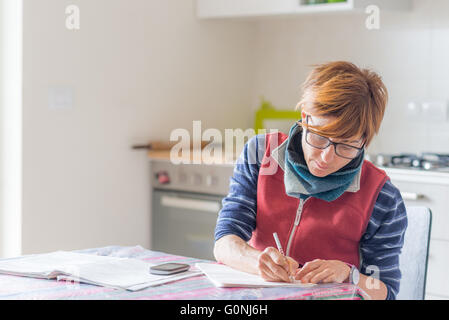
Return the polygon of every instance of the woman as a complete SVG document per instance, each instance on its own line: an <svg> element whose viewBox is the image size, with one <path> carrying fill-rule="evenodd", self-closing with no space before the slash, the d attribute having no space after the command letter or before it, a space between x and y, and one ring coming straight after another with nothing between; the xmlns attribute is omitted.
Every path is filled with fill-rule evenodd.
<svg viewBox="0 0 449 320"><path fill-rule="evenodd" d="M400 285L399 255L403 244L407 221L406 210L399 191L390 181L385 172L364 160L364 151L378 132L383 118L388 98L387 90L380 77L372 71L361 69L349 62L334 62L317 66L310 74L303 86L303 96L298 106L301 110L301 120L292 127L288 136L281 133L254 136L246 145L236 165L231 181L229 194L223 201L223 207L219 214L215 234L214 255L218 261L240 270L259 275L269 281L291 281L292 277L305 283L351 282L362 288L374 299L395 299ZM286 257L277 250L273 235L275 231L278 235ZM278 164L273 171L272 163Z"/></svg>

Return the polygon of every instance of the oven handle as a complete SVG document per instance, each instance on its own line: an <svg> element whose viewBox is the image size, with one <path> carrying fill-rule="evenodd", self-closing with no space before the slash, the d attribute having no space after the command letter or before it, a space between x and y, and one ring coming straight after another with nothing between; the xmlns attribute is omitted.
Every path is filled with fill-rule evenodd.
<svg viewBox="0 0 449 320"><path fill-rule="evenodd" d="M182 198L170 196L161 196L161 205L163 206L177 208L193 210L205 211L207 212L218 213L220 209L220 205L218 202L214 201L191 199Z"/></svg>
<svg viewBox="0 0 449 320"><path fill-rule="evenodd" d="M402 195L403 200L417 200L424 199L425 197L425 195L416 193L405 192L401 192L401 197Z"/></svg>

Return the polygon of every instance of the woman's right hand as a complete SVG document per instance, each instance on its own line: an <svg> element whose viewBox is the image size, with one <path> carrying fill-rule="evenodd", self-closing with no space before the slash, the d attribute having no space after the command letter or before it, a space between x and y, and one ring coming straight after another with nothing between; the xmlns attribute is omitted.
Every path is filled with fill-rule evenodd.
<svg viewBox="0 0 449 320"><path fill-rule="evenodd" d="M259 274L264 280L272 282L293 282L291 276L294 276L299 266L298 262L291 258L283 256L276 248L272 247L268 247L262 252L258 256L258 266Z"/></svg>

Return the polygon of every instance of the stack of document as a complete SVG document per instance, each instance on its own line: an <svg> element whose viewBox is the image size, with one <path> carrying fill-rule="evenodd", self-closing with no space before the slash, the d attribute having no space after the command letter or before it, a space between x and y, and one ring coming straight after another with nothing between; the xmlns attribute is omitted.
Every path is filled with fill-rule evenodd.
<svg viewBox="0 0 449 320"><path fill-rule="evenodd" d="M247 273L242 271L236 270L228 266L220 264L204 263L196 263L196 265L208 278L216 287L247 287L251 288L274 287L289 287L306 288L316 286L315 284L303 284L300 280L296 280L291 283L283 282L270 282L257 275Z"/></svg>
<svg viewBox="0 0 449 320"><path fill-rule="evenodd" d="M68 280L102 286L135 291L154 286L202 274L202 271L188 271L181 273L167 276L155 275L149 273L149 268L154 265L137 259L112 257L62 251L52 252L53 253L33 255L9 259L0 260L0 274L4 274L47 279Z"/></svg>

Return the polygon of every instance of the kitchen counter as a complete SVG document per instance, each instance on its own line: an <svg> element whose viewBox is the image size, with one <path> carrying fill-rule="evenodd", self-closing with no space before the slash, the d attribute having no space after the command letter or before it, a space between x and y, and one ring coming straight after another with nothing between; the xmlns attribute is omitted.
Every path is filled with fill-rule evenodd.
<svg viewBox="0 0 449 320"><path fill-rule="evenodd" d="M214 155L211 156L206 152L195 151L191 150L190 155L181 157L176 157L174 161L181 161L185 164L194 164L211 165L230 166L234 166L238 156L237 154L233 153L231 157L226 158L223 151L221 155L214 156ZM148 156L150 160L154 160L171 161L171 150L152 150L148 152Z"/></svg>
<svg viewBox="0 0 449 320"><path fill-rule="evenodd" d="M414 182L433 183L438 184L449 185L449 172L443 171L431 171L411 169L400 169L396 168L378 167L385 171L391 178L395 177L400 178L406 178L407 181Z"/></svg>
<svg viewBox="0 0 449 320"><path fill-rule="evenodd" d="M412 169L395 168L385 167L378 167L385 171L390 176L403 177L407 177L408 180L415 182L424 182L444 184L449 184L449 171L431 171ZM229 166L234 166L239 154L234 153L229 159L225 159L223 151L221 156L208 156L208 152L203 152L204 156L201 152L191 150L190 155L186 157L179 157L178 160L188 164L220 165ZM170 150L152 150L148 152L148 157L152 160L157 160L170 161Z"/></svg>

